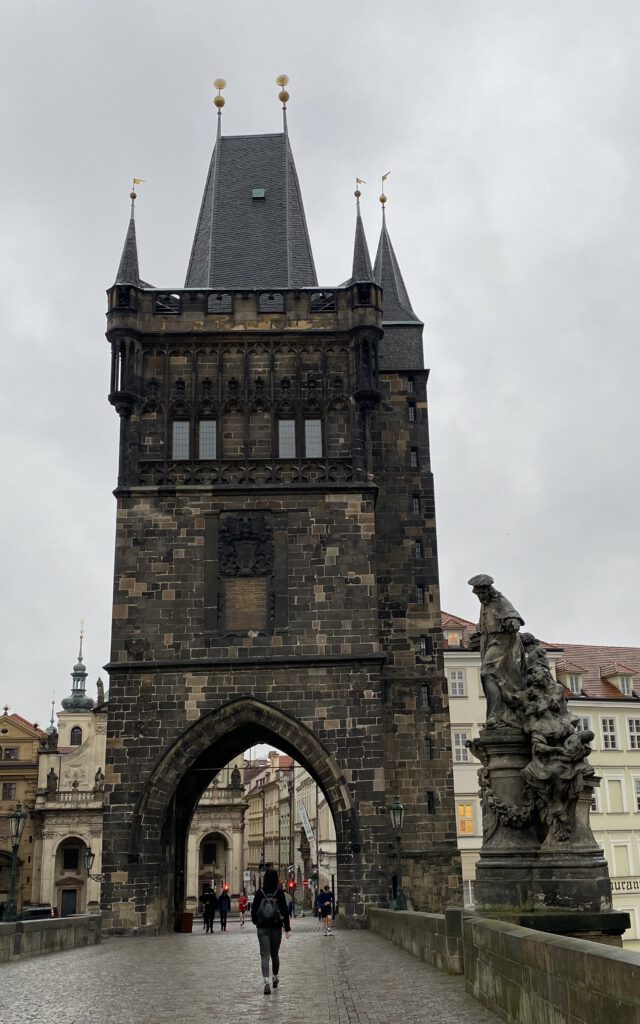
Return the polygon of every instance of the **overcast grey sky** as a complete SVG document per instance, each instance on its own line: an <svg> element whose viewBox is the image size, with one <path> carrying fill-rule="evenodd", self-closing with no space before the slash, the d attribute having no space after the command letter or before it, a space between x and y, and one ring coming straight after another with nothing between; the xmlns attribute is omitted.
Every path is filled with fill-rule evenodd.
<svg viewBox="0 0 640 1024"><path fill-rule="evenodd" d="M67 695L81 617L86 621L85 657L91 688L109 654L118 418L107 402L109 354L104 335L105 290L114 279L128 220L130 179L145 178L136 208L141 274L158 287L182 285L215 131L212 79L227 78L223 131L232 134L280 131L276 74L290 75L289 125L320 282L333 285L349 275L354 223L353 178L367 179L361 206L372 251L379 233L379 176L388 170L388 225L415 309L425 321L443 608L473 619L478 611L466 581L474 572L491 572L534 632L553 641L638 645L639 375L639 4L610 1L428 0L219 3L215 0L0 0L1 270L3 548L1 701L31 720L47 721L52 693Z"/></svg>

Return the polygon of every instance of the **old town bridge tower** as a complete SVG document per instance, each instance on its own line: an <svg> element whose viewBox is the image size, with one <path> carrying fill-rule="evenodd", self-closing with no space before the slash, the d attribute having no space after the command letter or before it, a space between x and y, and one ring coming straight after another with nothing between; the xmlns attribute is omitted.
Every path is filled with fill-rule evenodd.
<svg viewBox="0 0 640 1024"><path fill-rule="evenodd" d="M116 281L108 293L107 336L113 352L109 400L119 416L120 433L107 767L109 806L104 825L102 906L107 930L169 929L185 904L185 839L194 805L219 768L250 745L264 741L289 753L312 773L327 797L336 823L339 903L346 916L361 917L370 903L386 903L394 867L388 806L397 793L405 806L403 877L415 908L438 910L460 897L446 691L443 677L433 481L430 463L422 325L412 308L384 218L375 264L371 263L357 199L352 276L340 287L319 287L287 126L278 134L232 136L221 133L219 104L217 131L184 287L158 290L140 278L133 207Z"/></svg>

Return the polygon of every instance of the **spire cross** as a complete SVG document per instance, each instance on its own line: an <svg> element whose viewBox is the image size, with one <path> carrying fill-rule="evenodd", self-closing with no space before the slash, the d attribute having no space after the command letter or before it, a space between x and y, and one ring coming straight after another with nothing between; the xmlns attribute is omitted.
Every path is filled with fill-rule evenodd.
<svg viewBox="0 0 640 1024"><path fill-rule="evenodd" d="M79 659L83 658L82 657L82 651L84 632L84 619L81 619L80 630L80 638Z"/></svg>

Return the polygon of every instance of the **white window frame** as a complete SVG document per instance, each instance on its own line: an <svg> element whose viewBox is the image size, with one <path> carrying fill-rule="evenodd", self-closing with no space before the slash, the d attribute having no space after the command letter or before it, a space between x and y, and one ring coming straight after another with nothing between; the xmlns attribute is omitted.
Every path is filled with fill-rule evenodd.
<svg viewBox="0 0 640 1024"><path fill-rule="evenodd" d="M631 750L640 750L640 717L627 717L627 732L629 748ZM632 725L636 727L632 729Z"/></svg>
<svg viewBox="0 0 640 1024"><path fill-rule="evenodd" d="M579 718L578 724L575 728L579 731L592 731L591 716L575 716Z"/></svg>
<svg viewBox="0 0 640 1024"><path fill-rule="evenodd" d="M449 696L459 698L466 696L466 679L464 669L449 669L449 674L448 678L449 684Z"/></svg>
<svg viewBox="0 0 640 1024"><path fill-rule="evenodd" d="M634 809L633 813L640 814L640 776L632 776L633 795L634 803Z"/></svg>
<svg viewBox="0 0 640 1024"><path fill-rule="evenodd" d="M610 869L615 870L615 848L625 848L627 852L628 863L629 871L628 875L614 876L612 877L633 877L634 873L634 866L632 852L632 845L629 840L623 841L617 840L611 842L611 852Z"/></svg>
<svg viewBox="0 0 640 1024"><path fill-rule="evenodd" d="M600 790L598 787L594 787L592 794L592 800L590 808L590 813L602 813L601 805Z"/></svg>
<svg viewBox="0 0 640 1024"><path fill-rule="evenodd" d="M471 797L461 796L456 799L456 818L457 832L458 836L471 836L475 834L476 808L476 797ZM460 816L459 811L460 806L471 807L471 816ZM461 831L460 826L462 821L471 823L471 831Z"/></svg>
<svg viewBox="0 0 640 1024"><path fill-rule="evenodd" d="M580 695L582 687L581 682L582 675L573 673L568 675L568 687L573 695Z"/></svg>
<svg viewBox="0 0 640 1024"><path fill-rule="evenodd" d="M618 744L617 721L615 717L608 716L600 718L600 724L602 743L602 750L616 750L620 749ZM612 731L605 730L605 723L612 723L613 726ZM613 738L613 745L607 741Z"/></svg>
<svg viewBox="0 0 640 1024"><path fill-rule="evenodd" d="M608 814L624 814L628 813L628 808L627 793L625 783L625 779L623 775L607 775L603 780L605 785L607 810ZM609 787L611 782L620 782L621 790L622 810L618 811L612 810L612 802L610 796Z"/></svg>
<svg viewBox="0 0 640 1024"><path fill-rule="evenodd" d="M470 733L466 729L461 730L457 729L452 730L452 748L454 764L458 764L469 763L470 759L468 749L465 745L470 737Z"/></svg>
<svg viewBox="0 0 640 1024"><path fill-rule="evenodd" d="M626 696L631 696L633 689L633 684L631 676L626 675L622 675L619 677L620 683L620 687L619 685L620 692Z"/></svg>

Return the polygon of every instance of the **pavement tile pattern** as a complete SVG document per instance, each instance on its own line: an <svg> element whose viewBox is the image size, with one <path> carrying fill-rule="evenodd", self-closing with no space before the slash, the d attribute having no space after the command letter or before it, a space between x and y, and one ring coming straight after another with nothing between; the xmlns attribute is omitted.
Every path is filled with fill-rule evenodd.
<svg viewBox="0 0 640 1024"><path fill-rule="evenodd" d="M499 1019L465 993L463 981L429 967L380 937L366 931L336 930L326 937L313 918L295 919L291 939L281 944L281 986L270 996L263 995L257 937L253 925L230 920L227 933L205 934L198 919L192 934L131 938L109 938L97 946L0 965L0 1024L196 1024L253 1024L388 1024L391 1020L411 1024L495 1024Z"/></svg>

